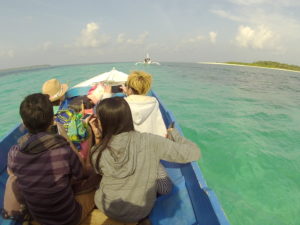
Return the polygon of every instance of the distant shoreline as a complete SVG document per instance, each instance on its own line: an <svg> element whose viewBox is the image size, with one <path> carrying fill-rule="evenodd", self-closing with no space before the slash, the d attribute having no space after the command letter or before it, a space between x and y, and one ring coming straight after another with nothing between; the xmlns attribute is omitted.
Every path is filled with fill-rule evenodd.
<svg viewBox="0 0 300 225"><path fill-rule="evenodd" d="M263 68L268 69L285 71L296 72L300 73L300 71L299 70L287 69L275 67L265 66L253 65L246 63L245 64L237 62L238 63L232 62L227 62L229 63L223 62L196 62L199 64L205 64L210 65L208 64L215 65L222 65L231 66L250 67ZM20 67L3 69L0 69L0 73L3 74L8 74L13 72L24 71L30 70L41 69L49 68L59 66L69 66L67 65L55 65L57 66L51 65L46 65L37 65ZM69 64L72 65L82 65L95 64L99 64L97 63L85 63L83 64Z"/></svg>
<svg viewBox="0 0 300 225"><path fill-rule="evenodd" d="M237 64L231 63L226 63L210 62L197 62L200 64L205 64L220 65L234 66L247 67L251 67L262 68L267 69L278 70L287 71L296 72L300 73L300 71L288 69L277 68L273 67L266 67L262 66L248 65Z"/></svg>
<svg viewBox="0 0 300 225"><path fill-rule="evenodd" d="M33 65L35 66L30 66L18 67L14 68L0 69L0 73L12 72L17 71L24 71L29 70L40 69L53 67L50 65Z"/></svg>

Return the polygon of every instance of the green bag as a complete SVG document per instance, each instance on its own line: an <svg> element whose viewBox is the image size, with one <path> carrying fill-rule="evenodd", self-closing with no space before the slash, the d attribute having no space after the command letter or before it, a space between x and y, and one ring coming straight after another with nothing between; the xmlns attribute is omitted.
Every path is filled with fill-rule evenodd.
<svg viewBox="0 0 300 225"><path fill-rule="evenodd" d="M76 142L79 143L87 139L89 134L88 133L87 124L84 123L81 118L82 118L82 114L81 113L77 113L73 110L71 109L68 109L64 110L59 110L56 117L56 121L62 124L66 130L68 136L72 142Z"/></svg>

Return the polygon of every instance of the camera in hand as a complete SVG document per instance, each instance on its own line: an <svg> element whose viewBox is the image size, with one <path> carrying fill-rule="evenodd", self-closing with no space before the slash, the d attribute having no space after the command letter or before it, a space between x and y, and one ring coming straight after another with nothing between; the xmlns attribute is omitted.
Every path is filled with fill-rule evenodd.
<svg viewBox="0 0 300 225"><path fill-rule="evenodd" d="M116 85L118 86L112 86L112 90L111 88L112 93L118 93L123 92L122 87L121 89L121 85Z"/></svg>

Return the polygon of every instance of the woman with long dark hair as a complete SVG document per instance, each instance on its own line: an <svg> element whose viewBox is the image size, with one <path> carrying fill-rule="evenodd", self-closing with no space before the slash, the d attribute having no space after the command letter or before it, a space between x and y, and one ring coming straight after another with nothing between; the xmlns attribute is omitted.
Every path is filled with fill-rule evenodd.
<svg viewBox="0 0 300 225"><path fill-rule="evenodd" d="M200 157L200 150L196 144L184 138L174 129L169 129L168 134L173 141L154 134L137 132L134 129L130 107L125 99L116 97L102 100L97 106L96 111L100 130L102 131L101 140L91 151L91 162L96 171L103 175L99 188L96 192L95 197L95 203L97 207L109 217L122 222L136 222L146 217L150 212L154 204L157 193L157 177L160 159L172 162L185 163L198 160Z"/></svg>

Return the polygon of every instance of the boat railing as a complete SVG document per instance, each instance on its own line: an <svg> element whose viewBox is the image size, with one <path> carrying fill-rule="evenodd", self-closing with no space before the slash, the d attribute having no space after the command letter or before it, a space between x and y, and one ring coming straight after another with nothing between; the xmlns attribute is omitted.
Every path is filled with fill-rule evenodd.
<svg viewBox="0 0 300 225"><path fill-rule="evenodd" d="M197 162L193 162L185 164L179 164L175 170L176 164L172 163L162 162L166 168L171 177L178 177L178 180L175 179L175 185L177 185L180 190L180 185L184 182L186 188L194 211L195 218L198 224L204 225L211 224L228 225L230 224L226 216L216 195L213 190L208 187L203 175ZM158 101L160 105L160 109L167 128L170 123L176 120L172 112L167 110L167 109L159 98L153 90L148 94L154 96ZM175 123L175 128L183 135L182 129L180 127L178 123ZM160 210L159 202L153 210ZM155 214L153 211L151 215ZM173 173L178 173L177 175ZM181 178L184 177L184 180Z"/></svg>

